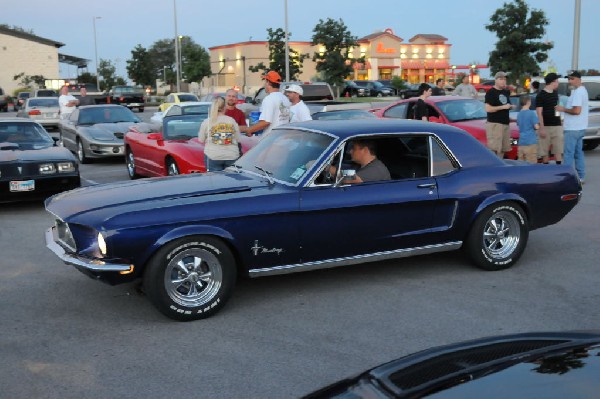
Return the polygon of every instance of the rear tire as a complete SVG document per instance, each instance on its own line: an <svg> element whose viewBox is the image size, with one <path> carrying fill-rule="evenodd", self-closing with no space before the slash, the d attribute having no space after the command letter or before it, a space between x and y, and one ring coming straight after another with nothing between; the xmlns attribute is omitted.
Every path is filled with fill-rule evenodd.
<svg viewBox="0 0 600 399"><path fill-rule="evenodd" d="M143 280L143 287L150 300L158 310L168 317L180 321L188 321L206 318L218 312L232 294L235 284L237 272L233 255L226 245L220 240L212 237L200 236L193 236L176 240L165 245L151 258L144 273Z"/></svg>
<svg viewBox="0 0 600 399"><path fill-rule="evenodd" d="M488 207L478 216L469 233L466 244L466 252L474 263L483 270L494 271L508 268L518 261L526 246L529 232L526 216L521 207L512 202L503 202Z"/></svg>

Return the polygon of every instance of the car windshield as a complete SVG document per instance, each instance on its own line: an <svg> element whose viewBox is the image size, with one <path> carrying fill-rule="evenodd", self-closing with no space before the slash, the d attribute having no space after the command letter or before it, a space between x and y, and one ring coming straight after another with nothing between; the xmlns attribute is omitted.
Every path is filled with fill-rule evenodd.
<svg viewBox="0 0 600 399"><path fill-rule="evenodd" d="M373 81L373 86L377 88L381 88L384 87L382 83L380 82L375 81L374 83Z"/></svg>
<svg viewBox="0 0 600 399"><path fill-rule="evenodd" d="M194 95L190 94L187 94L183 95L179 95L179 101L182 102L198 101L198 98Z"/></svg>
<svg viewBox="0 0 600 399"><path fill-rule="evenodd" d="M182 113L185 114L206 113L210 112L209 111L210 105L206 104L207 105L198 105L188 106L182 107Z"/></svg>
<svg viewBox="0 0 600 399"><path fill-rule="evenodd" d="M0 122L0 143L8 143L17 144L20 149L39 149L49 147L54 143L52 139L44 129L44 128L36 123L26 122Z"/></svg>
<svg viewBox="0 0 600 399"><path fill-rule="evenodd" d="M58 99L54 98L30 98L28 102L28 106L31 107L59 107Z"/></svg>
<svg viewBox="0 0 600 399"><path fill-rule="evenodd" d="M463 99L465 100L444 101L435 103L450 122L454 122L478 119L485 119L487 116L484 103L480 101L472 99Z"/></svg>
<svg viewBox="0 0 600 399"><path fill-rule="evenodd" d="M83 125L89 125L103 123L134 122L139 122L139 119L128 109L121 106L93 106L85 108L81 108L79 115L78 124Z"/></svg>
<svg viewBox="0 0 600 399"><path fill-rule="evenodd" d="M362 119L372 119L377 117L374 114L365 110L342 110L338 111L334 111L318 112L313 114L312 117L315 120L339 120Z"/></svg>
<svg viewBox="0 0 600 399"><path fill-rule="evenodd" d="M197 137L202 122L209 117L207 113L196 114L181 116L166 117L163 121L163 136L164 140L186 140L192 138Z"/></svg>
<svg viewBox="0 0 600 399"><path fill-rule="evenodd" d="M240 158L235 165L245 171L266 175L276 180L295 185L318 164L318 161L325 151L334 141L333 137L320 133L289 129L276 129L263 138L259 143Z"/></svg>

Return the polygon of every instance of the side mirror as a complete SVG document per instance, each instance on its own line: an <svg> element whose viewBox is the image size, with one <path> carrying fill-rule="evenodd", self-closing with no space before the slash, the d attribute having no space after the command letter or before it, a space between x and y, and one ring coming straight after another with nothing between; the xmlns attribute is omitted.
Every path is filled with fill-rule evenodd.
<svg viewBox="0 0 600 399"><path fill-rule="evenodd" d="M338 179L336 181L334 185L334 188L338 186L342 183L344 179L348 179L352 180L356 175L356 171L352 169L347 169L349 170L342 170L340 175Z"/></svg>
<svg viewBox="0 0 600 399"><path fill-rule="evenodd" d="M163 136L162 133L151 133L147 135L148 140L156 140L158 141L163 140Z"/></svg>

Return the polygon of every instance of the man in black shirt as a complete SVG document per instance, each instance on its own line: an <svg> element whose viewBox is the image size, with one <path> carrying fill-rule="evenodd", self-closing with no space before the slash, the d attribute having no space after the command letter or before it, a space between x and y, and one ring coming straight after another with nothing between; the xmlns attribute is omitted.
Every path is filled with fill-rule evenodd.
<svg viewBox="0 0 600 399"><path fill-rule="evenodd" d="M428 97L432 95L432 88L426 83L421 83L418 90L419 95L419 99L417 101L414 106L414 119L419 120L428 121L429 113L428 107L424 100L428 98Z"/></svg>
<svg viewBox="0 0 600 399"><path fill-rule="evenodd" d="M486 134L488 148L500 158L504 158L504 153L511 150L510 130L509 125L510 121L509 114L509 110L513 107L510 102L510 92L506 87L506 73L498 71L495 75L495 85L485 94L485 109L487 113Z"/></svg>
<svg viewBox="0 0 600 399"><path fill-rule="evenodd" d="M436 87L433 88L432 95L437 96L442 96L446 94L444 89L443 86L444 80L440 78L436 80Z"/></svg>
<svg viewBox="0 0 600 399"><path fill-rule="evenodd" d="M564 134L560 114L555 109L559 101L559 97L557 92L559 76L555 73L549 73L544 78L546 84L543 90L539 92L536 98L536 111L538 116L540 127L538 133L539 137L538 142L538 155L541 157L544 164L548 164L549 152L551 147L557 164L562 163L562 157L564 146Z"/></svg>

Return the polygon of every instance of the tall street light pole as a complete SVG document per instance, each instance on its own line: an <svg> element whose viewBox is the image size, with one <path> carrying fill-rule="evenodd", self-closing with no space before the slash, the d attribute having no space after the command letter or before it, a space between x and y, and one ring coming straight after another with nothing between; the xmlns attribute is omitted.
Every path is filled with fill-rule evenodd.
<svg viewBox="0 0 600 399"><path fill-rule="evenodd" d="M174 16L175 42L174 40L175 48L175 53L176 75L176 84L177 92L181 92L181 84L179 54L179 37L177 29L177 19L176 0L173 0L174 12Z"/></svg>
<svg viewBox="0 0 600 399"><path fill-rule="evenodd" d="M571 68L573 70L577 70L578 68L579 49L580 35L580 24L581 4L581 0L575 0L574 32L573 39L572 61Z"/></svg>
<svg viewBox="0 0 600 399"><path fill-rule="evenodd" d="M287 0L284 0L285 25L285 81L288 82L290 81L289 61L289 57L288 24L288 4Z"/></svg>
<svg viewBox="0 0 600 399"><path fill-rule="evenodd" d="M100 90L99 80L98 67L98 57L97 44L96 25L96 21L97 19L101 19L101 17L95 16L93 18L94 42L95 52L95 57L96 77L97 89Z"/></svg>

